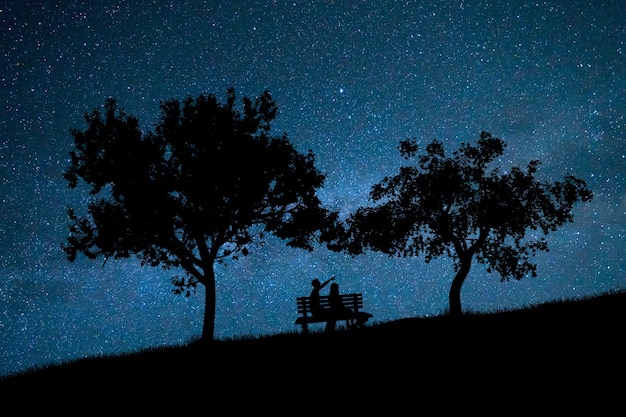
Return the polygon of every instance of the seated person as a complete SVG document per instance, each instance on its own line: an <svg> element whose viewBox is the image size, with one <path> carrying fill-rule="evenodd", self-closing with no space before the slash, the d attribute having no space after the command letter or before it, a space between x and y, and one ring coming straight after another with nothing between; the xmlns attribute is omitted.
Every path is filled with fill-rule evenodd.
<svg viewBox="0 0 626 417"><path fill-rule="evenodd" d="M326 286L329 282L334 280L336 276L332 276L331 278L322 283L318 279L314 279L311 283L313 287L309 297L310 299L310 310L313 316L323 316L327 314L327 310L320 305L320 290Z"/></svg>
<svg viewBox="0 0 626 417"><path fill-rule="evenodd" d="M354 311L348 307L344 306L339 292L339 286L336 282L330 285L329 300L329 304L331 315L342 319L349 316L348 323L348 327L351 327L355 325Z"/></svg>

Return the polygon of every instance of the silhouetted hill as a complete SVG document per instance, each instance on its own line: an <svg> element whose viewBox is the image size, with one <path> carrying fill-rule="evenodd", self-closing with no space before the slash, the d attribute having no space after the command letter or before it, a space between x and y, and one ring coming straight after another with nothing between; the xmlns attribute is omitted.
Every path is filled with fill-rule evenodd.
<svg viewBox="0 0 626 417"><path fill-rule="evenodd" d="M180 410L190 407L226 402L234 414L236 410L284 407L295 399L314 408L333 397L345 404L359 403L359 408L393 398L393 403L438 403L436 395L450 396L450 401L482 400L488 403L467 405L479 409L494 407L493 397L508 396L521 407L542 398L565 410L576 401L586 402L601 390L605 398L595 405L595 411L620 397L626 348L622 335L626 306L626 292L615 292L591 298L548 303L525 309L485 314L469 314L457 320L444 316L428 318L410 318L374 324L357 331L341 331L329 336L318 331L305 336L298 332L262 337L217 341L211 345L194 342L188 345L150 349L125 355L88 358L26 372L0 380L0 392L5 400L19 398L24 409L76 409L79 400L90 402L89 410L115 409L125 403L126 410ZM439 404L444 409L450 405L446 400Z"/></svg>

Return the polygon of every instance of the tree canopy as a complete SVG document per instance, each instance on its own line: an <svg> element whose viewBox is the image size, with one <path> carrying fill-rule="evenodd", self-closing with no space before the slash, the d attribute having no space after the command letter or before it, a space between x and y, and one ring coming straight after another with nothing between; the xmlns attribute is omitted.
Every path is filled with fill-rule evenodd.
<svg viewBox="0 0 626 417"><path fill-rule="evenodd" d="M277 107L267 91L254 100L244 97L242 110L237 108L235 92L232 88L227 91L226 103L220 103L214 95L203 95L180 102L173 99L161 103L161 116L154 132L143 133L136 118L126 115L113 98L106 101L103 114L97 109L85 115L86 130L71 129L74 147L70 154L71 164L64 174L70 188L76 188L80 181L87 185L91 196L84 215L78 215L75 209L68 208L70 233L63 248L71 262L80 252L91 259L138 257L144 265L182 271L182 276L175 275L172 279L176 292L189 295L199 283L207 287L202 339L213 340L216 304L214 263L246 255L254 242L262 242L265 233L270 233L286 241L286 245L311 250L315 241L323 238L326 222L337 216L323 208L315 192L324 184L325 176L315 166L314 153L302 154L295 149L286 136L271 136L270 125L277 114Z"/></svg>
<svg viewBox="0 0 626 417"><path fill-rule="evenodd" d="M491 164L504 153L505 142L483 131L476 144L463 143L451 156L446 156L443 145L440 141L434 140L426 146L424 154L418 156L416 164L402 167L397 175L387 177L372 187L370 195L374 205L357 209L346 221L346 230L343 236L329 247L356 255L368 250L380 251L391 256L411 257L424 256L426 262L445 255L453 259L456 274L452 282L449 294L450 315L461 316L461 288L469 272L473 259L482 264L486 264L488 272L497 271L503 280L520 279L528 275L536 276L537 265L530 260L539 251L549 251L545 235L566 223L573 221L573 206L580 201L591 201L593 194L584 181L568 174L563 180L550 183L537 179L536 175L540 162L532 160L525 169L515 167L505 172ZM407 159L415 157L419 149L414 138L401 141L399 148L401 155Z"/></svg>

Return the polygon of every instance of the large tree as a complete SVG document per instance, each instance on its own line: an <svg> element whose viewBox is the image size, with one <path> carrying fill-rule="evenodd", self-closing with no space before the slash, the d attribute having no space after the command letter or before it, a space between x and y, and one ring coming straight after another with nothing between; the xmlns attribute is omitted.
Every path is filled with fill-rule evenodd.
<svg viewBox="0 0 626 417"><path fill-rule="evenodd" d="M74 142L70 165L63 175L72 189L82 182L88 187L91 196L82 216L69 207L70 233L63 248L71 262L80 252L91 259L139 257L142 265L157 266L183 272L173 276L174 292L189 295L200 282L206 289L202 340L213 340L216 302L215 264L247 254L251 245L263 241L264 233L270 233L286 241L287 245L312 250L314 241L322 236L323 224L334 216L323 208L315 192L324 184L325 176L316 169L313 153L301 154L294 148L285 135L277 137L270 134L270 123L277 115L277 107L267 91L253 101L244 96L243 111L237 108L235 93L231 87L225 104L219 102L214 95L202 95L182 101L170 100L161 103L161 117L154 132L143 133L136 118L126 115L113 98L106 101L103 115L98 109L84 115L88 127L84 130L71 129Z"/></svg>
<svg viewBox="0 0 626 417"><path fill-rule="evenodd" d="M487 272L497 271L503 280L520 279L528 275L536 276L536 264L530 260L538 251L549 251L545 236L565 223L573 221L573 206L579 201L592 200L592 193L583 180L567 174L562 181L544 182L536 178L539 162L533 159L524 170L518 167L503 172L493 162L504 153L505 142L483 131L476 144L463 143L451 156L446 156L443 144L435 139L425 147L425 153L418 157L417 163L402 167L397 175L385 178L373 186L370 195L373 205L359 208L346 219L347 230L341 241L330 247L356 255L368 250L380 251L390 256L413 257L423 254L427 263L433 259L444 255L453 258L455 273L449 292L449 313L456 318L461 315L461 288L467 277L473 260L487 265ZM401 155L408 159L415 157L418 151L416 140L408 139L401 142L399 148Z"/></svg>

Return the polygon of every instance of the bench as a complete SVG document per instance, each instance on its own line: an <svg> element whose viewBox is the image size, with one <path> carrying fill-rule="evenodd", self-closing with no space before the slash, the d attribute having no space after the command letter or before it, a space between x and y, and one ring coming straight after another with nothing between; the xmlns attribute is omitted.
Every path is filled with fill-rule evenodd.
<svg viewBox="0 0 626 417"><path fill-rule="evenodd" d="M350 294L340 294L344 307L349 308L353 312L350 314L341 314L332 316L328 315L321 317L313 317L310 310L310 301L309 296L297 297L297 311L299 316L294 323L297 325L301 325L304 333L308 333L308 324L315 323L320 323L332 321L346 321L346 328L349 328L349 321L354 319L356 327L362 327L373 315L369 313L362 311L363 305L363 298L361 293L354 293ZM320 296L320 306L329 309L329 297L327 296Z"/></svg>

